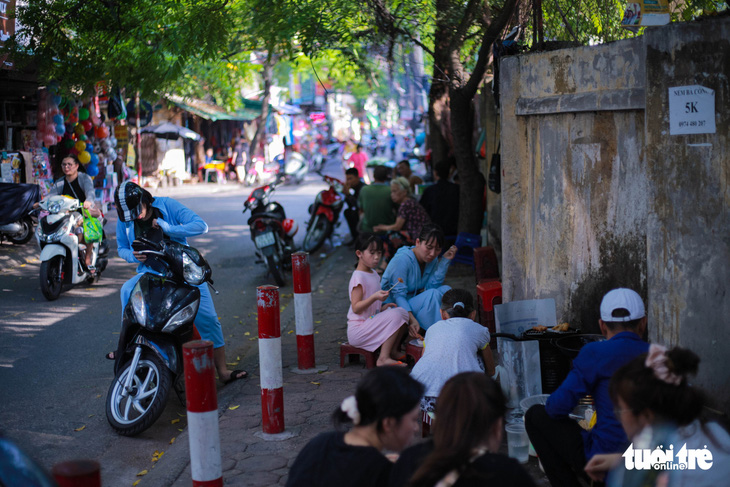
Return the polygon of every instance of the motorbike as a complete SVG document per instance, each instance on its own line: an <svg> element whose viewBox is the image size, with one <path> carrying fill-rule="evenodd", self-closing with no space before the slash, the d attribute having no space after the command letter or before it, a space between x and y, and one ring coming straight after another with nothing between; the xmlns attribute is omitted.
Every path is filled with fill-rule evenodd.
<svg viewBox="0 0 730 487"><path fill-rule="evenodd" d="M276 183L255 188L244 203L243 213L250 211L251 215L247 222L250 227L250 235L256 248L256 254L260 262L265 262L268 269L278 286L286 285L284 270L291 270L291 254L296 250L293 239L299 228L294 220L286 218L285 209L278 203L270 200L271 193L276 189Z"/></svg>
<svg viewBox="0 0 730 487"><path fill-rule="evenodd" d="M343 192L344 184L339 179L326 175L322 175L323 179L330 185L328 189L320 191L315 198L314 204L310 206L309 211L311 217L308 224L302 247L305 252L314 252L322 246L326 239L332 235L335 227L339 225L339 216L344 206L345 198Z"/></svg>
<svg viewBox="0 0 730 487"><path fill-rule="evenodd" d="M25 244L34 237L34 227L37 222L37 211L33 209L33 205L40 200L40 189L38 185L32 184L22 184L0 183L0 244L5 239L17 245Z"/></svg>
<svg viewBox="0 0 730 487"><path fill-rule="evenodd" d="M208 263L195 248L170 240L155 242L143 237L135 240L132 244L133 249L146 255L146 259L156 259L161 274L150 272L143 274L133 288L123 312L121 331L115 356L114 372L115 376L109 388L106 400L106 414L108 422L117 433L126 436L134 436L153 425L165 408L170 390L174 389L184 405L184 374L182 345L194 338L194 322L200 303L201 295L198 286L207 282L212 286L212 272Z"/></svg>
<svg viewBox="0 0 730 487"><path fill-rule="evenodd" d="M105 243L81 244L75 230L84 220L79 210L83 207L79 200L66 196L52 195L41 201L40 208L49 213L40 220L36 232L36 236L41 250L40 283L41 290L46 300L53 301L60 296L64 284L74 285L84 282L91 284L100 277L108 262L107 258L108 248ZM84 257L86 252L92 252L91 265L96 270L95 274L86 266ZM102 217L102 227L104 222Z"/></svg>
<svg viewBox="0 0 730 487"><path fill-rule="evenodd" d="M254 156L251 163L248 168L244 180L244 185L248 186L252 186L256 184L263 184L272 183L276 181L279 171L279 163L275 161L266 162L262 156Z"/></svg>
<svg viewBox="0 0 730 487"><path fill-rule="evenodd" d="M285 184L291 182L297 185L301 183L308 172L309 169L303 156L298 152L292 152L286 159L282 153L274 158L274 161L278 163L280 168L278 174L278 181Z"/></svg>
<svg viewBox="0 0 730 487"><path fill-rule="evenodd" d="M319 149L310 162L311 164L311 168L315 171L321 171L327 167L335 167L331 165L333 164L339 167L342 165L343 157L344 145L338 141L333 139L325 146Z"/></svg>

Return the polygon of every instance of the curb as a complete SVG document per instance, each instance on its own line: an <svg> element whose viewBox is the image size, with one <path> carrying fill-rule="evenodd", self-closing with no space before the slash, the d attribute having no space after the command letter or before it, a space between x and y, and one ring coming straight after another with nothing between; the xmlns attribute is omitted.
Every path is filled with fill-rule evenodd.
<svg viewBox="0 0 730 487"><path fill-rule="evenodd" d="M165 453L161 460L151 468L149 473L143 477L137 487L151 487L170 486L180 479L186 469L190 464L190 457L188 429L186 425L185 430L177 436L175 442ZM334 268L337 263L336 257L341 253L350 251L344 246L338 246L328 254L312 274L312 290L317 289ZM228 409L228 405L235 401L235 396L241 392L236 389L224 389L218 391L219 413L219 422ZM292 298L290 307L288 304L280 316L280 324L283 336L285 330L294 329L295 325L295 312ZM249 371L258 370L258 347L252 347L252 351L242 365ZM259 378L257 374L250 373L248 381ZM225 463L224 455L221 460Z"/></svg>

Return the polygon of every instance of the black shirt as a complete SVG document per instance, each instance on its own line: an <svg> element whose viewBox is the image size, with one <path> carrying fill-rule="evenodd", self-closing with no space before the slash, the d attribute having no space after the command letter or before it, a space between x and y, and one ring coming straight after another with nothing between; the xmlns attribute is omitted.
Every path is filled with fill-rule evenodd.
<svg viewBox="0 0 730 487"><path fill-rule="evenodd" d="M419 202L426 210L433 222L439 225L447 236L457 235L458 231L459 199L459 185L442 179L440 179L434 184L426 188Z"/></svg>
<svg viewBox="0 0 730 487"><path fill-rule="evenodd" d="M290 470L286 486L291 487L315 486L320 487L377 487L386 486L392 463L374 447L352 446L344 443L344 432L330 432L320 434L310 441L300 452Z"/></svg>
<svg viewBox="0 0 730 487"><path fill-rule="evenodd" d="M84 203L86 199L86 195L79 183L79 179L80 178L76 177L73 182L69 183L65 178L61 195L69 196L78 199L82 203Z"/></svg>
<svg viewBox="0 0 730 487"><path fill-rule="evenodd" d="M461 474L453 487L534 487L535 483L520 464L515 460L502 454L486 453L476 459L466 471ZM433 441L429 440L410 447L403 451L391 472L389 484L390 487L405 487L413 474L421 465L433 449Z"/></svg>

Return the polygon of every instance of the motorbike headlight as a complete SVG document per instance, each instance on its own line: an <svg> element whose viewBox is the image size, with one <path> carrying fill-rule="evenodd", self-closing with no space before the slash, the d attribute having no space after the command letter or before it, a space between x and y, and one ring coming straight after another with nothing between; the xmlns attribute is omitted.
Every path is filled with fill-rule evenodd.
<svg viewBox="0 0 730 487"><path fill-rule="evenodd" d="M38 233L40 240L45 242L56 241L61 240L65 235L69 233L70 229L72 223L70 221L64 225L54 232L48 235L44 234L40 226L38 228Z"/></svg>
<svg viewBox="0 0 730 487"><path fill-rule="evenodd" d="M197 311L199 302L194 302L185 307L174 315L167 323L162 330L164 332L172 332L180 326L185 323L190 322L195 318Z"/></svg>
<svg viewBox="0 0 730 487"><path fill-rule="evenodd" d="M146 307L143 294L141 288L135 287L130 299L131 301L132 307L134 314L138 321L138 323L144 325L146 322Z"/></svg>
<svg viewBox="0 0 730 487"><path fill-rule="evenodd" d="M183 266L183 276L186 282L192 285L199 285L203 283L205 275L204 269L196 264L186 252L183 252L182 258Z"/></svg>
<svg viewBox="0 0 730 487"><path fill-rule="evenodd" d="M48 209L49 213L57 213L60 211L61 207L60 203L56 202L49 204Z"/></svg>

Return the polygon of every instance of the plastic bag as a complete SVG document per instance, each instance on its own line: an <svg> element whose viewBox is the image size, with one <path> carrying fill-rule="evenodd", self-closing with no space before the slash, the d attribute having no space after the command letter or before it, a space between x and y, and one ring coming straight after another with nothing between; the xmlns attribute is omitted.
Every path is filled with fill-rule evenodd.
<svg viewBox="0 0 730 487"><path fill-rule="evenodd" d="M103 233L102 225L98 219L91 216L89 211L85 207L82 211L84 217L83 228L84 240L88 243L92 243L101 242Z"/></svg>

